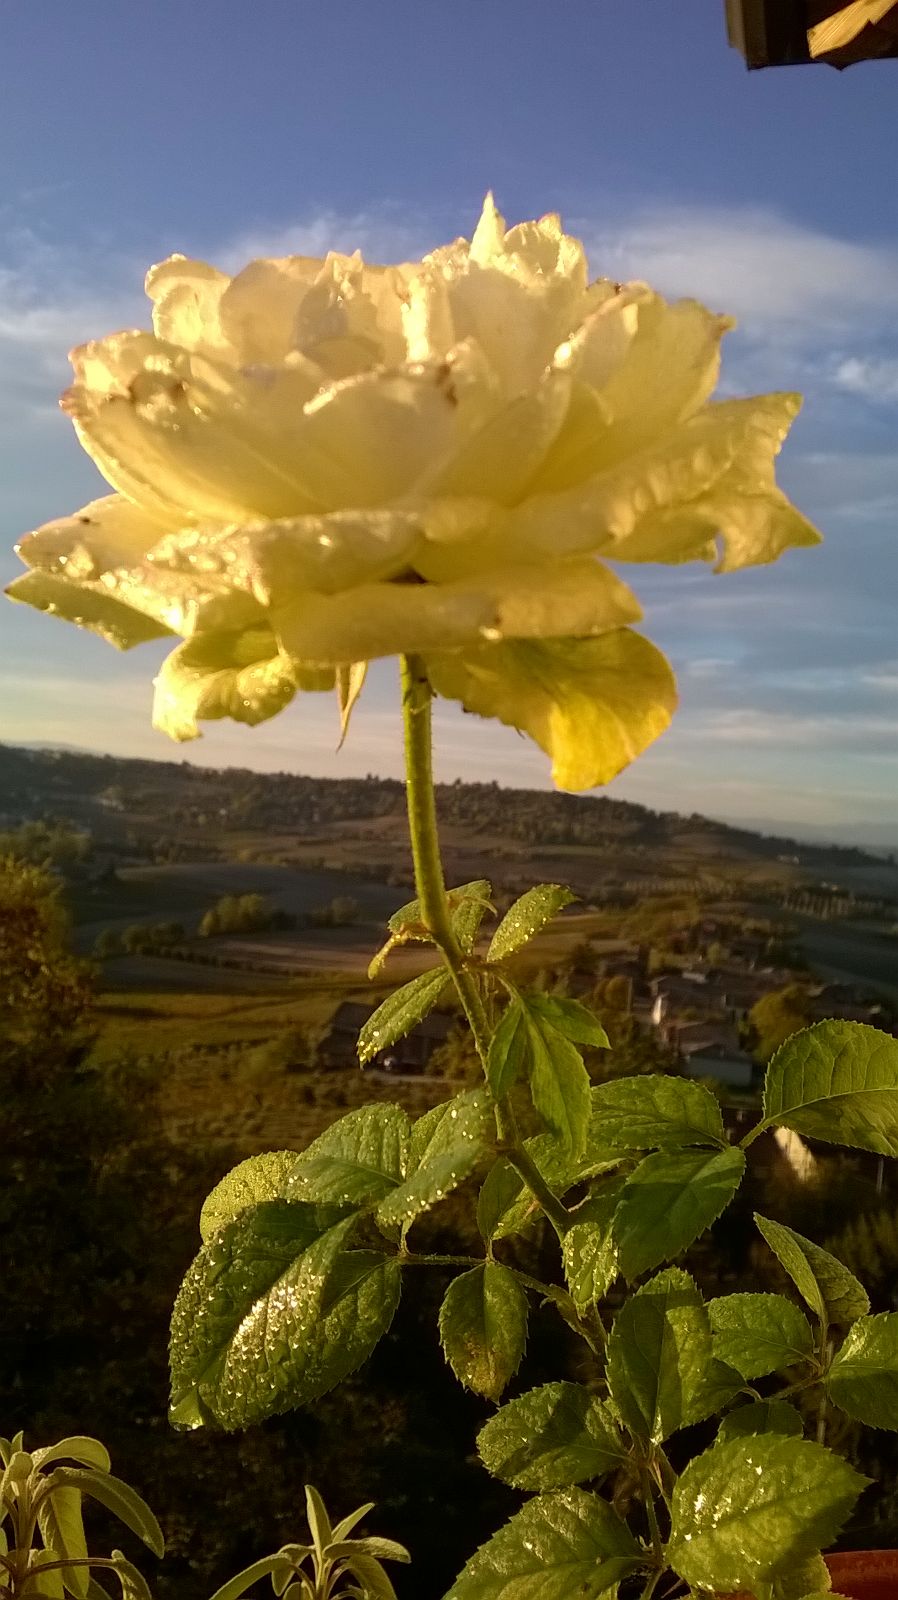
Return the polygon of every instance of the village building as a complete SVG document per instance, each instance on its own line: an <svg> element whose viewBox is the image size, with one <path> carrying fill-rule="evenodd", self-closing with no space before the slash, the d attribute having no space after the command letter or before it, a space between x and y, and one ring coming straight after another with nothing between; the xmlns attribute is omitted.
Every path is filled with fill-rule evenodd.
<svg viewBox="0 0 898 1600"><path fill-rule="evenodd" d="M444 1043L458 1022L457 1013L434 1010L405 1037L378 1053L367 1065L383 1070L410 1075L425 1072L434 1051ZM343 1001L332 1019L330 1030L319 1048L318 1059L322 1067L336 1069L358 1066L357 1042L360 1031L377 1007L365 1002Z"/></svg>
<svg viewBox="0 0 898 1600"><path fill-rule="evenodd" d="M752 1058L737 1045L712 1040L705 1042L690 1040L677 1043L685 1077L696 1079L707 1078L727 1087L746 1089L751 1087L755 1076L755 1066Z"/></svg>

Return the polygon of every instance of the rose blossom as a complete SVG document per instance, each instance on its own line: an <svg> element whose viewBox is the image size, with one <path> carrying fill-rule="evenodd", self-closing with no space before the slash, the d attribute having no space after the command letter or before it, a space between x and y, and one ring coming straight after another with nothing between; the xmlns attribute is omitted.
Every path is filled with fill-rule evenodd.
<svg viewBox="0 0 898 1600"><path fill-rule="evenodd" d="M642 615L631 589L603 563L708 560L721 572L776 559L788 546L816 544L818 535L775 485L774 459L801 402L793 393L714 402L721 338L731 323L690 299L669 304L642 283L589 282L584 250L553 215L508 230L489 196L475 233L414 262L386 268L341 255L255 260L233 278L202 262L172 256L147 275L155 332L125 331L80 347L71 354L76 380L61 401L82 443L115 492L25 537L18 550L31 570L11 585L11 596L98 632L121 649L167 635L181 636L157 677L154 725L178 739L194 737L201 719L229 716L252 724L274 715L299 691L339 687L345 710L371 657L419 653L436 692L527 732L552 758L555 783L576 790L607 781L667 726L677 698L666 658L629 626Z"/></svg>

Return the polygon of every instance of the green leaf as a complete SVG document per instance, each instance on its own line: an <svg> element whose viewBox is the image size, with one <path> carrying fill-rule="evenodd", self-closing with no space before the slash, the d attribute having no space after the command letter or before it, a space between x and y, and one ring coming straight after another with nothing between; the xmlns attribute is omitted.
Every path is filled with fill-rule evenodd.
<svg viewBox="0 0 898 1600"><path fill-rule="evenodd" d="M357 1553L349 1564L350 1569L358 1578L363 1586L360 1592L360 1600L396 1600L396 1593L386 1572L376 1559L363 1553Z"/></svg>
<svg viewBox="0 0 898 1600"><path fill-rule="evenodd" d="M274 1554L256 1561L223 1584L213 1595L212 1600L237 1600L256 1582L274 1572L283 1564L283 1557L278 1554Z"/></svg>
<svg viewBox="0 0 898 1600"><path fill-rule="evenodd" d="M411 1558L407 1549L398 1542L378 1536L368 1536L355 1540L336 1540L327 1547L325 1554L336 1559L355 1558L359 1554L371 1557L379 1561L391 1560L406 1564L410 1563Z"/></svg>
<svg viewBox="0 0 898 1600"><path fill-rule="evenodd" d="M54 1492L58 1485L74 1489L102 1504L147 1545L154 1554L161 1558L164 1554L164 1538L157 1519L138 1493L127 1484L113 1475L88 1468L61 1467L55 1470L47 1481L53 1484Z"/></svg>
<svg viewBox="0 0 898 1600"><path fill-rule="evenodd" d="M745 1171L745 1155L740 1149L730 1148L712 1153L701 1149L663 1150L645 1157L624 1184L613 1224L621 1270L629 1280L677 1256L715 1221L734 1197Z"/></svg>
<svg viewBox="0 0 898 1600"><path fill-rule="evenodd" d="M574 1486L563 1491L536 1496L524 1505L468 1562L444 1600L596 1600L629 1573L646 1564L644 1555L632 1534L607 1502Z"/></svg>
<svg viewBox="0 0 898 1600"><path fill-rule="evenodd" d="M350 1513L333 1528L333 1537L337 1540L346 1540L353 1530L375 1507L375 1502L368 1502L357 1508L354 1512Z"/></svg>
<svg viewBox="0 0 898 1600"><path fill-rule="evenodd" d="M554 1381L507 1403L484 1425L477 1439L479 1454L488 1471L513 1487L528 1490L547 1490L602 1478L619 1467L627 1456L621 1432L605 1404L579 1384Z"/></svg>
<svg viewBox="0 0 898 1600"><path fill-rule="evenodd" d="M204 1243L209 1241L219 1229L231 1221L244 1210L259 1203L284 1197L286 1182L298 1159L298 1152L291 1150L281 1150L252 1156L242 1161L222 1178L205 1200L200 1213L200 1235Z"/></svg>
<svg viewBox="0 0 898 1600"><path fill-rule="evenodd" d="M776 1294L738 1293L711 1300L708 1304L715 1354L737 1370L745 1380L764 1376L775 1371L784 1371L811 1356L814 1349L814 1338L811 1327L801 1310L785 1297Z"/></svg>
<svg viewBox="0 0 898 1600"><path fill-rule="evenodd" d="M203 1247L184 1280L173 1311L171 1349L173 1410L177 1418L197 1425L209 1414L224 1428L239 1428L319 1397L362 1363L390 1324L399 1298L399 1265L379 1252L343 1250L355 1220L352 1216L333 1225L334 1211L295 1202L266 1202L243 1213Z"/></svg>
<svg viewBox="0 0 898 1600"><path fill-rule="evenodd" d="M482 920L489 906L492 888L488 880L475 880L447 891L451 925L456 938L465 954L471 953ZM397 942L415 941L432 943L432 935L426 925L419 899L415 899L400 908L389 918L387 926Z"/></svg>
<svg viewBox="0 0 898 1600"><path fill-rule="evenodd" d="M103 1472L109 1472L111 1464L109 1454L102 1443L88 1436L69 1436L61 1440L55 1445L34 1450L32 1456L35 1466L43 1468L53 1462L61 1460L73 1460Z"/></svg>
<svg viewBox="0 0 898 1600"><path fill-rule="evenodd" d="M527 1007L543 1019L545 1023L571 1042L598 1048L610 1048L610 1042L604 1028L589 1009L576 1000L532 991L525 996Z"/></svg>
<svg viewBox="0 0 898 1600"><path fill-rule="evenodd" d="M45 1570L56 1558L55 1551L39 1550L31 1550L28 1566L28 1573L19 1592L28 1600L64 1600L65 1589L61 1569Z"/></svg>
<svg viewBox="0 0 898 1600"><path fill-rule="evenodd" d="M687 1465L673 1491L671 1537L667 1553L670 1566L692 1586L722 1592L755 1588L832 1543L867 1480L821 1446L808 1441L771 1435L716 1444Z"/></svg>
<svg viewBox="0 0 898 1600"><path fill-rule="evenodd" d="M744 1381L737 1370L714 1355L707 1373L697 1392L693 1409L694 1420L698 1421L725 1410L745 1388Z"/></svg>
<svg viewBox="0 0 898 1600"><path fill-rule="evenodd" d="M86 1560L88 1553L83 1524L80 1490L73 1486L58 1486L40 1502L38 1508L38 1525L45 1548L65 1560ZM61 1576L66 1589L81 1600L86 1600L88 1572L86 1567L70 1567L62 1570Z"/></svg>
<svg viewBox="0 0 898 1600"><path fill-rule="evenodd" d="M624 1424L639 1437L658 1444L672 1433L708 1413L703 1388L708 1379L712 1360L711 1332L706 1310L693 1280L682 1270L669 1268L645 1284L623 1305L614 1322L608 1345L608 1377L610 1393Z"/></svg>
<svg viewBox="0 0 898 1600"><path fill-rule="evenodd" d="M770 1434L801 1437L803 1433L803 1421L797 1409L787 1401L766 1399L741 1406L729 1413L722 1421L717 1438L718 1444L751 1436Z"/></svg>
<svg viewBox="0 0 898 1600"><path fill-rule="evenodd" d="M526 1026L522 1005L515 999L504 1011L490 1041L486 1070L486 1078L495 1099L503 1098L522 1074L527 1056Z"/></svg>
<svg viewBox="0 0 898 1600"><path fill-rule="evenodd" d="M455 1278L449 1286L440 1311L439 1322L440 1338L446 1358L462 1385L487 1398L497 1400L520 1364L526 1343L528 1307L526 1294L513 1272L496 1262L488 1261Z"/></svg>
<svg viewBox="0 0 898 1600"><path fill-rule="evenodd" d="M411 1131L408 1169L410 1176L422 1165L457 1144L459 1133L467 1140L487 1143L494 1133L494 1116L491 1098L485 1088L479 1087L441 1102L414 1121Z"/></svg>
<svg viewBox="0 0 898 1600"><path fill-rule="evenodd" d="M765 1123L782 1126L814 1138L892 1156L898 1155L898 1040L873 1027L848 1021L822 1021L787 1039L773 1057L767 1069L763 1106Z"/></svg>
<svg viewBox="0 0 898 1600"><path fill-rule="evenodd" d="M508 640L426 655L428 675L437 694L460 701L468 711L503 722L529 735L552 759L552 779L558 788L579 791L607 783L666 729L677 703L675 680L666 659L649 641L627 628L616 628L595 638L566 637Z"/></svg>
<svg viewBox="0 0 898 1600"><path fill-rule="evenodd" d="M437 1106L416 1121L411 1130L407 1178L382 1201L377 1210L377 1222L386 1228L407 1223L449 1193L471 1173L487 1152L495 1134L491 1102L485 1089L477 1089Z"/></svg>
<svg viewBox="0 0 898 1600"><path fill-rule="evenodd" d="M318 1490L312 1484L305 1484L305 1496L307 1520L314 1543L319 1549L323 1549L333 1539L333 1528L323 1498Z"/></svg>
<svg viewBox="0 0 898 1600"><path fill-rule="evenodd" d="M503 1156L490 1171L484 1184L483 1203L484 1215L490 1217L493 1238L507 1237L524 1231L543 1216L541 1209L510 1164ZM568 1148L550 1132L524 1140L524 1148L557 1198L562 1198L576 1184L583 1180L609 1172L619 1165L621 1157L616 1155L607 1161L595 1160L589 1137L584 1157L575 1160Z"/></svg>
<svg viewBox="0 0 898 1600"><path fill-rule="evenodd" d="M533 1105L551 1133L578 1160L585 1152L590 1116L590 1088L588 1075L578 1049L548 1022L542 1012L531 1004L532 996L521 997L526 1055L526 1063Z"/></svg>
<svg viewBox="0 0 898 1600"><path fill-rule="evenodd" d="M574 1214L576 1220L567 1230L562 1241L563 1266L568 1289L579 1312L595 1305L608 1291L619 1274L618 1248L613 1233L613 1220L619 1197L619 1185L592 1196L580 1205Z"/></svg>
<svg viewBox="0 0 898 1600"><path fill-rule="evenodd" d="M357 1051L360 1063L365 1066L380 1051L389 1047L407 1034L433 1010L446 989L449 979L446 967L440 966L428 970L395 991L381 1004L362 1026L357 1043Z"/></svg>
<svg viewBox="0 0 898 1600"><path fill-rule="evenodd" d="M504 1236L503 1225L514 1212L523 1190L523 1184L518 1174L505 1157L500 1157L490 1168L482 1184L478 1195L476 1217L478 1229L485 1241ZM506 1231L515 1232L516 1228L512 1227Z"/></svg>
<svg viewBox="0 0 898 1600"><path fill-rule="evenodd" d="M898 1313L884 1313L859 1319L849 1329L841 1348L833 1360L825 1381L827 1390L835 1404L850 1416L873 1427L898 1430Z"/></svg>
<svg viewBox="0 0 898 1600"><path fill-rule="evenodd" d="M487 961L498 963L524 946L551 920L564 908L578 898L567 888L557 884L540 884L528 890L514 902L497 927L487 953Z"/></svg>
<svg viewBox="0 0 898 1600"><path fill-rule="evenodd" d="M870 1308L869 1299L861 1283L846 1267L827 1251L786 1226L755 1213L755 1221L761 1233L811 1309L824 1322L846 1324L867 1313Z"/></svg>
<svg viewBox="0 0 898 1600"><path fill-rule="evenodd" d="M355 1206L385 1197L402 1181L407 1167L411 1124L406 1111L394 1104L373 1104L360 1107L333 1123L294 1160L292 1171L282 1192L287 1199Z"/></svg>
<svg viewBox="0 0 898 1600"><path fill-rule="evenodd" d="M777 1574L773 1581L771 1600L801 1600L815 1593L829 1593L831 1586L829 1571L821 1553L817 1552L803 1560L795 1566Z"/></svg>
<svg viewBox="0 0 898 1600"><path fill-rule="evenodd" d="M592 1087L592 1140L602 1151L617 1152L658 1149L676 1149L685 1145L727 1145L720 1108L713 1095L699 1083L659 1074L617 1079Z"/></svg>
<svg viewBox="0 0 898 1600"><path fill-rule="evenodd" d="M138 1568L128 1561L120 1550L112 1550L112 1556L115 1563L114 1570L122 1591L122 1600L152 1600L151 1590Z"/></svg>

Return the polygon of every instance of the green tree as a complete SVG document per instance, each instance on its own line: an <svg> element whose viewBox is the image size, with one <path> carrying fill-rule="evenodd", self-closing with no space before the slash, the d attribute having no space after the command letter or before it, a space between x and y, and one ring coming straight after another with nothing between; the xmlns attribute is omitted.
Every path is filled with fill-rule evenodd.
<svg viewBox="0 0 898 1600"><path fill-rule="evenodd" d="M754 1052L758 1062L766 1063L785 1040L809 1024L811 1019L808 989L799 984L791 984L760 997L749 1013L749 1021L755 1037Z"/></svg>
<svg viewBox="0 0 898 1600"><path fill-rule="evenodd" d="M69 921L59 899L59 885L45 869L8 858L0 861L0 1069L51 1077L82 1049L90 1035L91 967L71 955L69 948Z"/></svg>
<svg viewBox="0 0 898 1600"><path fill-rule="evenodd" d="M115 928L106 928L101 931L94 944L93 953L97 960L106 961L119 957L125 952L121 934Z"/></svg>

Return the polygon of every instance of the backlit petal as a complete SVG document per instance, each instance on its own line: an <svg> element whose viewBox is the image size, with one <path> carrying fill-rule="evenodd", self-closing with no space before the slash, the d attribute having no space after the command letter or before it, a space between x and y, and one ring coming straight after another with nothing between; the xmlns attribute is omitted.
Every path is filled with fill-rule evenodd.
<svg viewBox="0 0 898 1600"><path fill-rule="evenodd" d="M111 568L133 565L141 561L159 538L165 524L122 496L113 494L88 503L73 515L51 521L23 537L16 551L28 565L64 575L70 582L80 579L92 581Z"/></svg>
<svg viewBox="0 0 898 1600"><path fill-rule="evenodd" d="M292 698L298 688L326 690L334 687L334 671L292 663L284 657L270 631L262 628L238 634L203 635L178 647L166 659L156 679L152 725L179 742L200 736L200 721L227 718L253 726L277 714Z"/></svg>
<svg viewBox="0 0 898 1600"><path fill-rule="evenodd" d="M53 573L35 570L26 573L13 581L6 590L8 597L91 631L120 650L126 650L151 640L169 635L172 631L169 627L140 613L95 585L83 582L73 583Z"/></svg>
<svg viewBox="0 0 898 1600"><path fill-rule="evenodd" d="M486 644L462 652L427 655L427 669L436 692L461 702L467 711L495 718L529 735L553 759L552 778L559 788L580 791L608 782L667 728L677 703L675 682L667 660L650 642L626 628L592 639L553 639Z"/></svg>
<svg viewBox="0 0 898 1600"><path fill-rule="evenodd" d="M291 604L271 609L272 621L284 650L291 656L337 663L396 654L455 648L484 639L541 637L547 635L596 634L640 617L640 606L626 585L602 565L589 560L560 563L549 573L543 566L497 571L466 582L439 585L411 583L363 584L333 596L304 593Z"/></svg>

